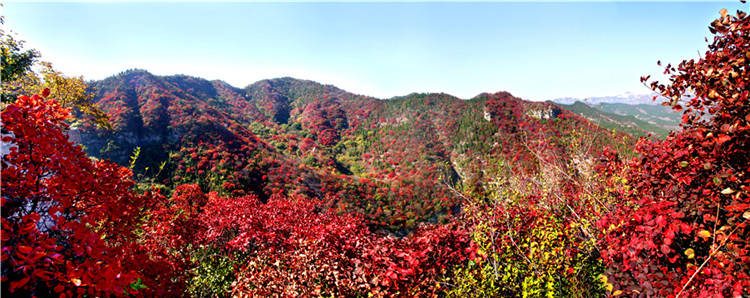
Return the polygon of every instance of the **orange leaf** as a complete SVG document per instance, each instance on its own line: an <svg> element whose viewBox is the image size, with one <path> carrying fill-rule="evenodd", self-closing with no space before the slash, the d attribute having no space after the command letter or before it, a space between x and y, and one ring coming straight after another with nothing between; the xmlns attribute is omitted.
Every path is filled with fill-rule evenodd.
<svg viewBox="0 0 750 298"><path fill-rule="evenodd" d="M723 134L720 134L717 139L717 143L720 144L722 144L732 139L731 138L731 137L727 135Z"/></svg>

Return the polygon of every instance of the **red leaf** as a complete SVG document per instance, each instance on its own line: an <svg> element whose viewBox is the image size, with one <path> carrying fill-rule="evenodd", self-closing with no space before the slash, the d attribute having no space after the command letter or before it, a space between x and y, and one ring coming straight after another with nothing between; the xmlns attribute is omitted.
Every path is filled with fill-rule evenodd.
<svg viewBox="0 0 750 298"><path fill-rule="evenodd" d="M664 254L666 255L670 253L671 252L671 248L670 250L669 246L665 245L661 245L660 247L660 251Z"/></svg>
<svg viewBox="0 0 750 298"><path fill-rule="evenodd" d="M50 90L49 88L45 88L42 92L42 96L46 98L47 97L50 95Z"/></svg>
<svg viewBox="0 0 750 298"><path fill-rule="evenodd" d="M65 290L65 287L61 285L58 285L54 287L54 290L56 293L60 293Z"/></svg>
<svg viewBox="0 0 750 298"><path fill-rule="evenodd" d="M28 283L29 279L29 276L18 281L15 281L11 282L10 287L10 292L14 292L16 289L21 288Z"/></svg>
<svg viewBox="0 0 750 298"><path fill-rule="evenodd" d="M665 216L660 215L658 217L657 215L656 222L658 227L664 227L667 223L664 217Z"/></svg>
<svg viewBox="0 0 750 298"><path fill-rule="evenodd" d="M24 254L28 254L32 249L30 247L24 246L19 246L18 249L18 251Z"/></svg>
<svg viewBox="0 0 750 298"><path fill-rule="evenodd" d="M681 232L685 234L689 234L692 230L692 227L689 225L684 223L680 223L680 228Z"/></svg>

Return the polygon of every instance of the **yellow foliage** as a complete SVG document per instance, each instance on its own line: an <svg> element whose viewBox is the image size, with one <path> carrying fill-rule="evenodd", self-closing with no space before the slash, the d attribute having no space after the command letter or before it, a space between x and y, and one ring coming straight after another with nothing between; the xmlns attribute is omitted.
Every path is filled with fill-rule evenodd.
<svg viewBox="0 0 750 298"><path fill-rule="evenodd" d="M47 62L39 62L41 68L38 75L33 72L29 72L15 83L20 89L20 93L24 95L30 96L34 94L39 94L46 88L50 90L50 96L56 100L64 108L74 108L86 115L93 117L93 122L100 127L104 128L111 129L106 113L98 109L93 102L93 94L88 86L83 79L83 77L69 77L54 69L51 63Z"/></svg>
<svg viewBox="0 0 750 298"><path fill-rule="evenodd" d="M100 127L110 129L112 128L108 121L107 115L95 106L93 102L93 94L88 86L85 82L82 77L73 77L67 76L55 70L50 62L34 62L34 68L38 68L38 73L30 70L18 74L18 76L13 78L4 78L2 83L3 95L8 97L14 100L16 96L32 96L35 94L41 94L44 89L50 89L50 97L56 100L64 108L72 108L79 111L88 117L93 118L92 122Z"/></svg>
<svg viewBox="0 0 750 298"><path fill-rule="evenodd" d="M687 256L688 259L693 259L695 256L694 250L691 248L690 248L688 249L683 253Z"/></svg>
<svg viewBox="0 0 750 298"><path fill-rule="evenodd" d="M710 237L711 237L711 232L710 232L706 230L702 230L697 233L697 236L703 238L704 240Z"/></svg>

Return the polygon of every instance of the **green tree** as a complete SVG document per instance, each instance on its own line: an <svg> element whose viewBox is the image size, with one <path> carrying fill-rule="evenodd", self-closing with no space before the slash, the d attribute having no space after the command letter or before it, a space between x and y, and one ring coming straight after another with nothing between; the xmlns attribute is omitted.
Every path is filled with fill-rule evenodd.
<svg viewBox="0 0 750 298"><path fill-rule="evenodd" d="M2 88L1 97L2 103L9 103L15 100L19 90L6 82L13 82L24 76L27 73L31 72L31 68L40 56L39 52L33 49L23 51L23 45L24 41L15 39L11 34L6 34L4 30L0 29L0 48L2 52L1 69ZM0 24L4 24L4 19L0 17Z"/></svg>
<svg viewBox="0 0 750 298"><path fill-rule="evenodd" d="M53 68L51 63L47 62L39 62L35 65L40 69L38 73L31 71L27 72L20 78L8 84L16 85L20 91L20 95L24 95L29 96L40 93L45 89L49 89L50 93L63 108L70 108L76 110L82 119L75 120L88 120L102 128L112 129L107 114L98 108L94 102L94 93L90 90L91 88L84 80L82 76L67 76Z"/></svg>
<svg viewBox="0 0 750 298"><path fill-rule="evenodd" d="M13 38L12 34L6 34L4 30L0 30L0 45L2 49L2 103L11 104L19 95L31 96L42 93L45 89L49 89L50 93L63 108L70 108L76 110L81 117L77 120L87 120L103 128L111 129L107 115L97 107L93 100L93 93L82 77L67 76L53 68L51 63L37 60L42 56L34 49L24 50L23 45L24 41ZM33 67L39 69L38 73L33 71Z"/></svg>

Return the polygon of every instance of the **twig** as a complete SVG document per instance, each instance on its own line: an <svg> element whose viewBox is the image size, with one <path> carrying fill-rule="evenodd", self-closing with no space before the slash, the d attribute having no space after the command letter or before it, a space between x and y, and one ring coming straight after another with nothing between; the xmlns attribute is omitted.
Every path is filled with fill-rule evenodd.
<svg viewBox="0 0 750 298"><path fill-rule="evenodd" d="M741 227L738 223L737 227L730 232L724 240L721 246L711 250L708 257L706 259L696 271L694 272L686 283L678 293L675 297L675 298L679 298L681 294L687 287L692 281L695 277L707 263L715 253L719 251L726 243L726 242L737 229ZM714 232L714 245L715 243L716 235ZM747 219L744 221L748 221ZM718 217L717 220L718 222Z"/></svg>

